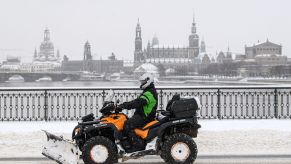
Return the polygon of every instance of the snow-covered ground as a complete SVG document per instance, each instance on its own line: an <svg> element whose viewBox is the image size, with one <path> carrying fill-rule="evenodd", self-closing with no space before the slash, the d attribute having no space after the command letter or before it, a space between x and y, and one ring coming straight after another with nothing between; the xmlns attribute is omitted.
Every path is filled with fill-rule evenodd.
<svg viewBox="0 0 291 164"><path fill-rule="evenodd" d="M197 144L200 155L223 154L291 154L291 120L200 120L199 122L202 126L196 139ZM70 139L72 130L77 123L78 122L0 122L0 151L1 149L0 157L42 157L41 152L42 146L46 141L45 133L40 130L46 130L50 132L62 135L66 138Z"/></svg>

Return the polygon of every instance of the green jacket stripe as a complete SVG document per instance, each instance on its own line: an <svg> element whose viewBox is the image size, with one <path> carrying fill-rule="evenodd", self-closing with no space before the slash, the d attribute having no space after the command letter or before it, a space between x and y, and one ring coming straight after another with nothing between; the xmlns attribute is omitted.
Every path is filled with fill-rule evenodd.
<svg viewBox="0 0 291 164"><path fill-rule="evenodd" d="M151 92L148 91L144 93L143 94L140 98L142 98L146 100L147 101L147 105L144 106L143 109L146 116L147 116L151 113L157 102L157 100L156 100Z"/></svg>

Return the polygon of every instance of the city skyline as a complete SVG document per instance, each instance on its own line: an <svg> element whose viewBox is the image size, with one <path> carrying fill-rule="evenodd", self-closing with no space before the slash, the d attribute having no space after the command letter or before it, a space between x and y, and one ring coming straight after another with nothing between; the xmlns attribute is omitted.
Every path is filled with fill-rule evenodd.
<svg viewBox="0 0 291 164"><path fill-rule="evenodd" d="M91 1L93 0L80 1L76 0L72 1L63 0L59 1L35 0L28 0L24 2L19 0L0 1L0 17L2 21L0 33L0 59L3 60L8 55L21 57L24 62L28 57L30 62L33 57L34 49L38 48L43 38L43 31L47 26L51 32L51 39L57 49L60 49L61 55L66 55L73 60L82 58L84 43L88 40L92 47L92 56L98 60L101 56L106 59L113 51L118 59L133 60L135 29L138 17L142 28L143 47L146 47L147 42L155 35L159 38L160 45L182 45L186 46L188 42L187 38L190 33L194 12L197 25L197 33L205 40L207 47L207 51L214 55L216 51L226 51L229 45L231 51L238 53L244 53L244 45L251 46L259 40L263 42L268 39L275 43L282 44L283 48L283 55L291 56L291 40L288 36L291 25L290 21L287 21L291 14L288 10L288 1L281 0L277 1L265 1L261 0L251 1L236 1L235 3L229 0L213 1L172 1L170 2L161 0L153 4L152 1L136 1L126 0L121 2L117 1Z"/></svg>

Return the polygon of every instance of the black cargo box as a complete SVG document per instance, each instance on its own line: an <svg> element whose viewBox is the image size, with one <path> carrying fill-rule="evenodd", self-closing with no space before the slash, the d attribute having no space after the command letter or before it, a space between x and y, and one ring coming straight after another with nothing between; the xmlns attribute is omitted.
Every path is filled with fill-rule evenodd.
<svg viewBox="0 0 291 164"><path fill-rule="evenodd" d="M198 105L195 99L194 98L191 98L187 99L182 99L174 101L171 107L173 116L176 118L184 118L191 117L196 115L196 110L198 110Z"/></svg>

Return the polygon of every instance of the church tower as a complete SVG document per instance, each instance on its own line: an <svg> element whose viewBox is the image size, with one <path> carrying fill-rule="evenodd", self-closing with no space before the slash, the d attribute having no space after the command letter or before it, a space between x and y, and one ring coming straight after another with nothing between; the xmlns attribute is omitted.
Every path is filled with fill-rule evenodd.
<svg viewBox="0 0 291 164"><path fill-rule="evenodd" d="M197 33L196 32L196 28L195 17L193 17L193 21L191 29L191 34L189 36L189 49L188 54L189 58L193 59L194 58L198 56L199 54L199 37Z"/></svg>
<svg viewBox="0 0 291 164"><path fill-rule="evenodd" d="M57 50L57 54L56 55L57 59L60 59L60 52L58 48Z"/></svg>
<svg viewBox="0 0 291 164"><path fill-rule="evenodd" d="M34 55L33 59L34 57L34 61L37 57L37 51L35 47Z"/></svg>
<svg viewBox="0 0 291 164"><path fill-rule="evenodd" d="M200 47L200 53L206 53L206 46L203 36L202 39Z"/></svg>
<svg viewBox="0 0 291 164"><path fill-rule="evenodd" d="M83 65L83 71L92 71L92 58L91 51L91 47L88 41L87 41L84 46L84 50Z"/></svg>
<svg viewBox="0 0 291 164"><path fill-rule="evenodd" d="M134 63L139 63L143 61L144 59L143 60L142 44L141 31L141 27L139 21L139 19L136 27L135 47L134 56Z"/></svg>
<svg viewBox="0 0 291 164"><path fill-rule="evenodd" d="M91 47L88 41L87 41L84 46L84 59L83 57L84 61L87 60L91 60L92 58L91 51Z"/></svg>

